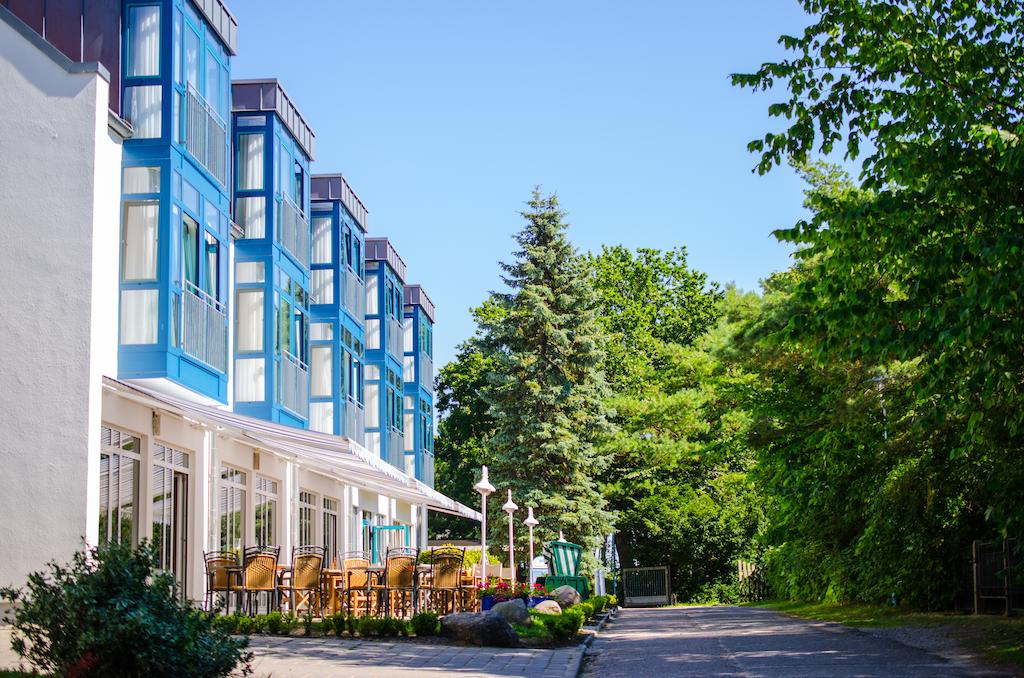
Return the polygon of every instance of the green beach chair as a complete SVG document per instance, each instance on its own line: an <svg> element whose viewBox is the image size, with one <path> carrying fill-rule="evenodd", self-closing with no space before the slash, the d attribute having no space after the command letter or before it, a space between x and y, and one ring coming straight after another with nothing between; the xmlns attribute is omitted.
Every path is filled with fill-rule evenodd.
<svg viewBox="0 0 1024 678"><path fill-rule="evenodd" d="M577 590L585 600L588 596L589 587L587 579L579 575L579 568L583 550L582 546L561 540L556 540L544 547L543 554L548 564L549 575L545 580L545 585L549 591L564 585L568 585Z"/></svg>

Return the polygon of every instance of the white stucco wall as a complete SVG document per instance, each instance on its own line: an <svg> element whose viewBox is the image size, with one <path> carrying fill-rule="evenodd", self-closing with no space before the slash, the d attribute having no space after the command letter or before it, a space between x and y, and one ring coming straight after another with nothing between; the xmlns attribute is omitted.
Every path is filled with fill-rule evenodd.
<svg viewBox="0 0 1024 678"><path fill-rule="evenodd" d="M0 574L0 584L22 584L26 574L54 558L67 559L86 536L95 539L101 394L101 373L116 374L117 262L120 144L108 129L108 82L96 72L71 72L5 22L0 20L0 203L0 237L6 250L0 272L0 384Z"/></svg>

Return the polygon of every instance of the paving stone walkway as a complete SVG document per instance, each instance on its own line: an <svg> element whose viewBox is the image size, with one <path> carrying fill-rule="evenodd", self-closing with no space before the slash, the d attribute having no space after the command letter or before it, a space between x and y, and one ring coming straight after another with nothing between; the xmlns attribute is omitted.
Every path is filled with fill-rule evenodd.
<svg viewBox="0 0 1024 678"><path fill-rule="evenodd" d="M849 677L962 678L970 676L1006 676L959 661L952 661L926 651L840 625L802 620L763 609L725 606L622 610L595 640L584 663L582 675L606 678L660 678L666 676L760 678L830 678Z"/></svg>

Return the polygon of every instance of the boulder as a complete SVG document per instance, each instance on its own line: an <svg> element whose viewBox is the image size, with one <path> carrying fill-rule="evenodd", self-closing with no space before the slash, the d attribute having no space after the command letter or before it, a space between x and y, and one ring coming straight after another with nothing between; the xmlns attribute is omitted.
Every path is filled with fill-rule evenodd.
<svg viewBox="0 0 1024 678"><path fill-rule="evenodd" d="M491 611L486 612L468 612L445 615L441 620L441 635L455 640L476 645L502 647L517 647L521 644L515 631L504 617Z"/></svg>
<svg viewBox="0 0 1024 678"><path fill-rule="evenodd" d="M495 604L490 611L501 616L511 624L517 624L528 625L532 624L532 619L529 614L525 602L521 599L515 599Z"/></svg>
<svg viewBox="0 0 1024 678"><path fill-rule="evenodd" d="M550 597L554 599L560 606L563 610L571 606L582 602L582 598L579 592L569 585L564 585L557 588L550 593Z"/></svg>
<svg viewBox="0 0 1024 678"><path fill-rule="evenodd" d="M560 605L555 600L544 600L539 603L533 608L536 612L546 614L561 614L562 610Z"/></svg>

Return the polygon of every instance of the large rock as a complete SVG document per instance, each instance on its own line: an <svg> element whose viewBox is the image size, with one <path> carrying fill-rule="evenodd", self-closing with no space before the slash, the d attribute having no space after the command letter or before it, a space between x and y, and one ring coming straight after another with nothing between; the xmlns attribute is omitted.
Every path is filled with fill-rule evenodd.
<svg viewBox="0 0 1024 678"><path fill-rule="evenodd" d="M539 603L533 608L536 612L546 614L561 614L562 610L561 606L555 600L544 600Z"/></svg>
<svg viewBox="0 0 1024 678"><path fill-rule="evenodd" d="M560 606L563 610L571 606L582 602L582 598L579 592L569 585L564 585L557 588L549 594Z"/></svg>
<svg viewBox="0 0 1024 678"><path fill-rule="evenodd" d="M456 640L476 645L502 647L518 647L520 643L518 636L507 620L497 613L489 612L468 612L445 615L441 620L441 635Z"/></svg>
<svg viewBox="0 0 1024 678"><path fill-rule="evenodd" d="M529 614L525 602L521 599L516 599L495 604L491 609L492 612L501 616L511 624L517 624L528 625L532 624L532 619Z"/></svg>

